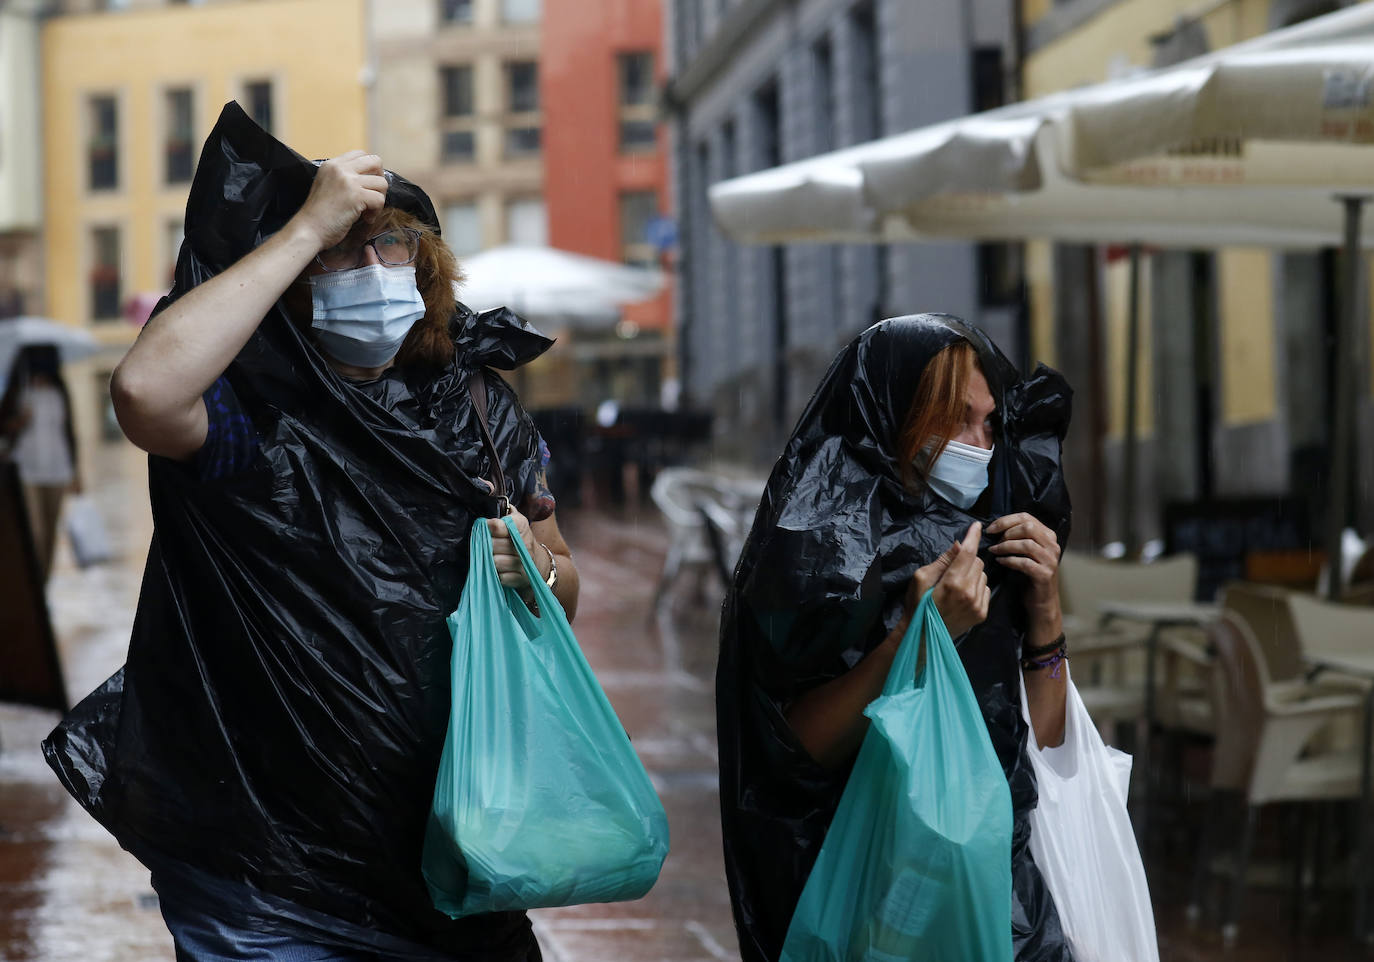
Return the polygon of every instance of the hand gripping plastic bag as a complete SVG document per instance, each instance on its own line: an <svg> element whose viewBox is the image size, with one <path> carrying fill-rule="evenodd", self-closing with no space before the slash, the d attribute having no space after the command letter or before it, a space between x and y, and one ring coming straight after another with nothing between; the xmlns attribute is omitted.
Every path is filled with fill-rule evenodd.
<svg viewBox="0 0 1374 962"><path fill-rule="evenodd" d="M1038 805L1030 814L1032 854L1055 901L1062 927L1078 962L1159 962L1152 907L1145 872L1126 806L1132 757L1104 744L1070 677L1066 702L1065 735L1061 746L1039 750L1033 730L1028 750L1036 777L1039 795ZM1023 681L1022 690L1023 717L1030 722Z"/></svg>
<svg viewBox="0 0 1374 962"><path fill-rule="evenodd" d="M1012 812L1009 789L966 674L929 591L923 597L897 653L881 695L864 710L871 722L835 815L793 915L781 955L782 962L896 962L902 960L1009 962L1013 959L1011 924L1011 852ZM916 675L923 636L927 655L920 676Z"/></svg>
<svg viewBox="0 0 1374 962"><path fill-rule="evenodd" d="M514 590L500 585L492 558L492 540L484 518L475 522L470 539L470 572L456 611L447 619L453 639L451 713L423 849L422 870L435 907L455 918L480 913L640 898L653 886L668 850L668 825L664 810L624 730L583 656L558 601L544 583L508 517L513 540L535 592L539 615L535 617Z"/></svg>

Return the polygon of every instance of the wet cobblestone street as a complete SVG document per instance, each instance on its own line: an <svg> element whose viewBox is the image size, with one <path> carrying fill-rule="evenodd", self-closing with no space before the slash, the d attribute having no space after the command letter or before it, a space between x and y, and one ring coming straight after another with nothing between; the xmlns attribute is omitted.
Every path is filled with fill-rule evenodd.
<svg viewBox="0 0 1374 962"><path fill-rule="evenodd" d="M630 512L560 511L560 521L577 558L584 588L575 631L665 802L671 825L672 849L659 882L647 898L631 903L579 906L533 913L544 956L552 962L714 962L738 958L721 861L712 685L720 588L686 573L664 605L655 611L651 600L666 545L664 527L652 508ZM67 797L43 761L37 745L57 720L56 714L0 704L0 958L9 962L163 962L174 957L146 872ZM95 496L126 556L119 563L78 571L63 543L49 593L69 693L75 701L102 681L124 660L150 527L140 462L111 447L95 475L105 479ZM1348 889L1336 887L1312 907L1300 941L1291 935L1291 892L1282 884L1250 887L1238 946L1226 951L1214 926L1189 928L1182 915L1194 850L1185 824L1149 860L1150 879L1165 962L1317 960L1336 962L1374 957L1348 937Z"/></svg>

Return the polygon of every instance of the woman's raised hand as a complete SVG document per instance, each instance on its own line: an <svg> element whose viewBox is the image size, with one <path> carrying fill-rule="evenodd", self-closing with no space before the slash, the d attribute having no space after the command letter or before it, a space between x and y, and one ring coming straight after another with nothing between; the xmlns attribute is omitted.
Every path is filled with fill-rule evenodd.
<svg viewBox="0 0 1374 962"><path fill-rule="evenodd" d="M983 563L977 554L982 525L975 521L970 526L962 542L955 542L935 561L918 569L913 576L906 598L906 619L908 623L922 595L933 587L933 600L951 635L957 637L986 619L991 595Z"/></svg>
<svg viewBox="0 0 1374 962"><path fill-rule="evenodd" d="M503 519L486 519L492 538L493 557L499 580L504 585L526 594L531 588L527 574L511 537L510 531ZM525 546L535 564L536 570L540 571L539 557L544 554L535 538L528 519L512 505L510 515Z"/></svg>
<svg viewBox="0 0 1374 962"><path fill-rule="evenodd" d="M317 235L320 251L334 246L343 240L360 217L369 212L383 208L388 185L379 156L359 150L353 150L325 161L319 168L306 200L296 217Z"/></svg>

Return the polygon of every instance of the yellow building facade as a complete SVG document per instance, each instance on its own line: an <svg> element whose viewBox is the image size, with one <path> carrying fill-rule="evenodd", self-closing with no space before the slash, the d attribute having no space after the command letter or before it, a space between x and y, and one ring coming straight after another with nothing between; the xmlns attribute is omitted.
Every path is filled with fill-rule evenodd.
<svg viewBox="0 0 1374 962"><path fill-rule="evenodd" d="M1150 519L1144 533L1153 535L1161 502L1211 496L1281 496L1303 486L1302 449L1320 447L1319 387L1307 376L1321 366L1301 354L1323 338L1318 315L1331 308L1334 253L1224 249L1204 252L1146 252L1141 262L1141 362L1136 402L1138 431L1146 446L1140 511ZM1021 68L1022 98L1029 99L1113 79L1226 47L1352 3L1348 0L1020 0L1025 42ZM1107 503L1120 488L1120 443L1125 433L1129 259L1098 252L1096 271L1065 272L1064 261L1079 255L1049 242L1028 243L1026 263L1033 350L1038 357L1067 369L1084 360L1077 348L1086 314L1095 312L1101 323L1101 444L1094 464L1106 480L1096 492ZM1194 415L1200 395L1208 395L1212 459L1217 462L1214 488L1199 491L1206 438L1181 445L1172 435ZM1094 284L1092 308L1073 313L1065 283ZM1095 541L1122 537L1099 505ZM1180 361L1196 366L1195 380L1164 366L1181 367ZM1186 389L1196 396L1185 399L1171 396ZM1303 347L1304 324L1311 337Z"/></svg>
<svg viewBox="0 0 1374 962"><path fill-rule="evenodd" d="M279 139L308 156L328 156L367 144L364 0L224 0L202 6L174 5L55 17L44 25L42 37L46 300L49 315L66 323L87 327L112 346L131 342L137 330L125 315L136 312L136 303L166 293L181 240L184 209L196 158L224 103L236 99Z"/></svg>

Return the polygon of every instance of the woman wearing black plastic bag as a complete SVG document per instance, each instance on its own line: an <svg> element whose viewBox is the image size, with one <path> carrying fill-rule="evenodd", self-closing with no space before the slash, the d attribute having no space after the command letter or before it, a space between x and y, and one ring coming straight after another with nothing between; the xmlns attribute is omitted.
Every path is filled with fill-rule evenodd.
<svg viewBox="0 0 1374 962"><path fill-rule="evenodd" d="M121 425L148 452L155 530L126 667L76 708L45 743L45 753L70 792L151 870L180 959L533 960L540 954L524 912L452 920L433 909L420 872L421 850L449 708L449 638L444 619L457 605L466 575L470 527L510 504L531 555L569 614L576 605L577 577L543 481L547 450L510 388L487 367L513 368L546 350L550 342L506 311L475 315L452 300L458 265L440 240L434 208L422 191L358 150L315 166L274 140L230 103L206 144L191 191L176 283L118 370L111 386ZM488 424L509 488L495 493L471 388L485 392ZM518 587L526 580L503 522L492 523L501 580Z"/></svg>
<svg viewBox="0 0 1374 962"><path fill-rule="evenodd" d="M801 418L771 476L725 605L717 685L724 857L745 962L777 960L796 904L832 819L867 724L861 711L877 695L920 593L934 586L1011 789L1013 811L1011 935L1017 962L1072 962L1052 900L1030 854L1027 815L1037 801L1020 707L1019 680L1024 672L1036 729L1051 744L1063 736L1065 679L1056 576L1060 545L1068 532L1069 504L1059 459L1072 393L1060 375L1043 367L1024 380L982 332L947 314L885 320L861 334L836 358Z"/></svg>

